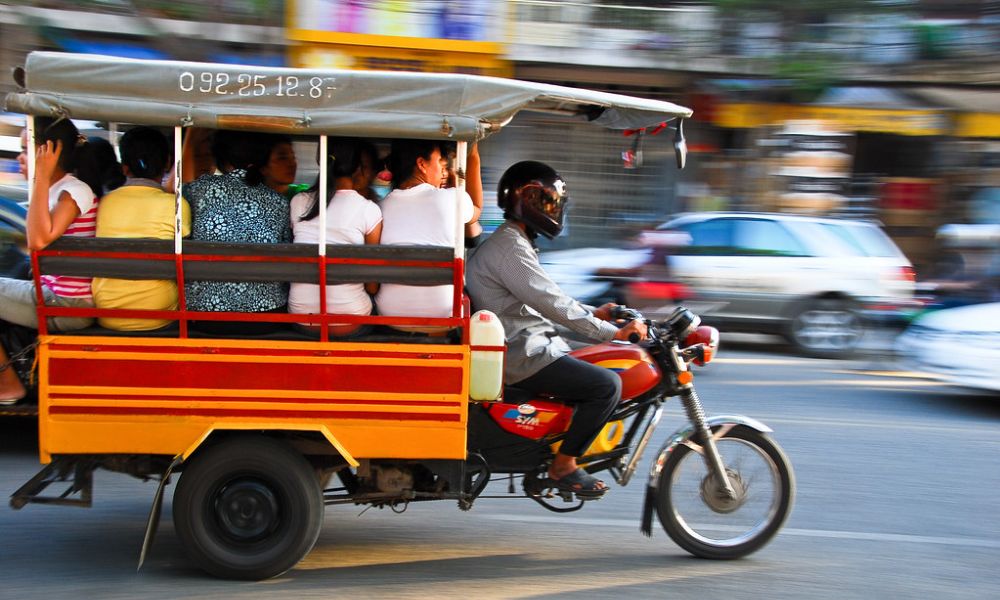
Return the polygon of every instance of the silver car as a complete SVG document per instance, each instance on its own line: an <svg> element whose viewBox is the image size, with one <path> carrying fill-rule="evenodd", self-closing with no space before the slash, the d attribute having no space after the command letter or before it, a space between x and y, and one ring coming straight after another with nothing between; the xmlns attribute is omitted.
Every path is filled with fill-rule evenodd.
<svg viewBox="0 0 1000 600"><path fill-rule="evenodd" d="M896 340L895 351L903 366L910 370L934 377L957 386L994 392L1000 395L1000 303L985 303L934 311L918 317Z"/></svg>
<svg viewBox="0 0 1000 600"><path fill-rule="evenodd" d="M731 331L780 333L808 355L842 356L854 351L866 327L866 316L894 314L913 305L914 271L909 260L876 224L864 221L764 213L697 213L680 216L656 228L677 233L682 241L659 255L664 256L669 277L687 287L691 296L682 302L703 317L705 321Z"/></svg>

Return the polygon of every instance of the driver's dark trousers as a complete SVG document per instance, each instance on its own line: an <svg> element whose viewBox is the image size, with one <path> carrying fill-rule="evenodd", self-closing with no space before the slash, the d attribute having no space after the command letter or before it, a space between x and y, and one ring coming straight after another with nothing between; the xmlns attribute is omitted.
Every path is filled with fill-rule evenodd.
<svg viewBox="0 0 1000 600"><path fill-rule="evenodd" d="M551 394L560 401L575 406L575 411L569 429L560 449L561 453L576 457L581 456L596 438L621 399L621 379L615 372L569 356L563 356L533 375L512 385L534 394L541 393Z"/></svg>

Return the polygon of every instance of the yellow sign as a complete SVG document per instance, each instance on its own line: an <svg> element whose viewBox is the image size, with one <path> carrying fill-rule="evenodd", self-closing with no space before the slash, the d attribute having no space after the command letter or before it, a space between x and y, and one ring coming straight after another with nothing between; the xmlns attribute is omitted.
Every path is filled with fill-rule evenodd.
<svg viewBox="0 0 1000 600"><path fill-rule="evenodd" d="M306 68L321 68L461 73L505 77L511 77L513 70L510 63L491 54L440 50L426 50L396 47L319 43L309 43L290 47L289 61L291 65Z"/></svg>
<svg viewBox="0 0 1000 600"><path fill-rule="evenodd" d="M730 128L752 128L780 124L790 120L813 120L831 123L836 129L847 131L880 132L914 136L937 136L951 133L950 119L943 112L932 110L902 110L814 106L760 103L721 103L716 110L715 123L720 126Z"/></svg>
<svg viewBox="0 0 1000 600"><path fill-rule="evenodd" d="M1000 114L992 113L969 113L959 115L956 120L955 136L962 137L993 138L1000 138Z"/></svg>

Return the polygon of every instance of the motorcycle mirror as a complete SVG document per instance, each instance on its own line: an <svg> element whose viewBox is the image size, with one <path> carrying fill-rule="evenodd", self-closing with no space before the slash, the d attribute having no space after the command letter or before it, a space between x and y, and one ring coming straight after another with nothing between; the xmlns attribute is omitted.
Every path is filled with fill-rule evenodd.
<svg viewBox="0 0 1000 600"><path fill-rule="evenodd" d="M677 127L674 140L674 146L677 168L681 169L685 168L688 149L685 137L683 131L683 119L678 119Z"/></svg>

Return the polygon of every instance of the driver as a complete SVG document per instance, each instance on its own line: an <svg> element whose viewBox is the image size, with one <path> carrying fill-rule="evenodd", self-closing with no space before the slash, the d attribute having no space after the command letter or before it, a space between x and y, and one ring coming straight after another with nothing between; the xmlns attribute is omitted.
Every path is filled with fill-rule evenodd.
<svg viewBox="0 0 1000 600"><path fill-rule="evenodd" d="M497 196L498 205L504 212L505 222L469 256L467 272L467 289L474 307L495 312L505 328L507 348L505 383L533 394L546 393L574 406L575 413L565 438L548 471L546 484L576 494L579 499L600 498L609 488L601 481L577 466L577 460L594 440L621 399L621 380L616 373L570 356L570 347L557 333L554 322L595 341L626 340L633 334L645 339L647 326L639 320L631 321L620 329L610 322L615 305L610 303L594 309L568 296L553 282L540 265L534 241L539 233L550 239L560 234L567 197L565 181L550 167L540 162L524 161L511 166L500 179Z"/></svg>

